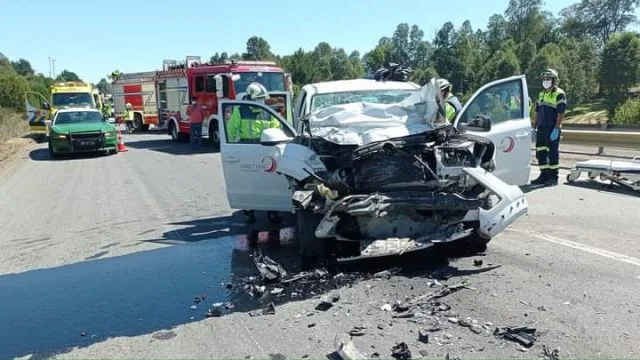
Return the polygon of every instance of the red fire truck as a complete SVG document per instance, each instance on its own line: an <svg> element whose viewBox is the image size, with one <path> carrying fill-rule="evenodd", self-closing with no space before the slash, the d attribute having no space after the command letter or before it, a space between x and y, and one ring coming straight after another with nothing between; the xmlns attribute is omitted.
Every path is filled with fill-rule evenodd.
<svg viewBox="0 0 640 360"><path fill-rule="evenodd" d="M215 147L219 147L218 108L218 101L224 99L238 99L244 97L247 86L253 82L257 82L266 87L270 95L270 105L280 111L284 118L292 122L291 98L292 86L291 77L287 74L273 62L261 61L233 61L223 64L200 64L199 59L189 58L184 64L175 64L165 61L163 71L157 72L156 77L160 122L166 122L169 134L174 141L186 141L189 136L189 124L187 120L186 110L192 97L196 98L198 104L204 107L206 117L202 128L203 137L208 137Z"/></svg>
<svg viewBox="0 0 640 360"><path fill-rule="evenodd" d="M118 123L126 123L126 126L129 131L143 131L148 130L150 125L159 126L164 125L159 123L158 114L158 108L156 94L156 71L122 74L116 79L112 80L114 113ZM131 120L126 119L125 112L125 108L126 104L131 104L132 109Z"/></svg>
<svg viewBox="0 0 640 360"><path fill-rule="evenodd" d="M203 137L208 137L215 148L219 147L218 108L218 101L224 99L241 99L245 94L247 86L255 81L266 87L270 95L268 103L281 113L289 122L293 121L291 102L292 86L291 76L273 62L267 61L229 61L223 64L202 64L198 56L188 56L183 64L173 60L165 60L161 71L153 72L154 95L146 95L150 79L138 76L139 82L135 88L131 82L127 83L128 88L123 87L121 97L143 96L135 105L131 102L134 115L143 120L143 125L152 124L166 129L174 141L188 141L190 129L186 110L192 97L196 97L198 105L203 106L206 117L202 129ZM119 122L123 122L122 114L116 105L116 117ZM123 74L120 79L135 77L131 74ZM114 88L114 97L117 97L116 93ZM121 101L123 105L128 101ZM156 111L151 110L155 106Z"/></svg>

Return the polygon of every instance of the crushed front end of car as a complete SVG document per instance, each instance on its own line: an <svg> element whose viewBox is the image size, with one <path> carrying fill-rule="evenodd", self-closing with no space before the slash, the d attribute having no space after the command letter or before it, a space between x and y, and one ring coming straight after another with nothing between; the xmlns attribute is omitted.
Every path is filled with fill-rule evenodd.
<svg viewBox="0 0 640 360"><path fill-rule="evenodd" d="M313 256L325 255L328 244L340 244L344 250L338 260L350 260L366 257L388 256L423 249L440 243L464 240L471 246L484 244L527 211L528 206L522 190L515 186L509 186L493 175L495 146L487 139L467 134L445 123L438 108L436 88L432 81L416 96L397 105L349 104L323 110L309 118L310 134L298 136L293 143L279 145L278 171L289 179L298 221L298 240L302 255Z"/></svg>

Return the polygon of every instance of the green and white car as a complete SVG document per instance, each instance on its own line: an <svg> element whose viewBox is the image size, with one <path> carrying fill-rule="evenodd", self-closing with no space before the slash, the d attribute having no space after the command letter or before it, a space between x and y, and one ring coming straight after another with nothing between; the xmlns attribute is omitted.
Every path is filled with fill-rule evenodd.
<svg viewBox="0 0 640 360"><path fill-rule="evenodd" d="M55 158L58 154L65 153L96 152L106 151L114 154L118 152L117 141L117 130L114 124L108 122L100 111L96 109L86 108L68 108L57 111L49 126L49 138L48 143L50 156Z"/></svg>

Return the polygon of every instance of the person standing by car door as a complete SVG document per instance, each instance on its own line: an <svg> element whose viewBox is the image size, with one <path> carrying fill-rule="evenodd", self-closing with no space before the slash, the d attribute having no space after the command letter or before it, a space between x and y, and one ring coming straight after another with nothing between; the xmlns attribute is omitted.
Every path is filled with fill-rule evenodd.
<svg viewBox="0 0 640 360"><path fill-rule="evenodd" d="M541 173L539 177L531 181L531 184L538 185L554 186L558 184L559 159L559 146L561 131L561 127L567 106L567 101L565 92L558 85L559 79L556 71L552 69L548 69L541 74L543 89L539 94L533 121L533 127L537 133L536 140L536 155Z"/></svg>
<svg viewBox="0 0 640 360"><path fill-rule="evenodd" d="M190 140L193 151L201 146L202 125L204 118L204 112L201 106L197 104L197 100L196 97L192 97L190 106L187 109L187 114L189 118L190 128Z"/></svg>
<svg viewBox="0 0 640 360"><path fill-rule="evenodd" d="M462 108L462 104L458 98L452 93L452 84L446 79L438 79L437 84L441 92L442 97L445 102L445 116L449 124L453 122L457 114Z"/></svg>

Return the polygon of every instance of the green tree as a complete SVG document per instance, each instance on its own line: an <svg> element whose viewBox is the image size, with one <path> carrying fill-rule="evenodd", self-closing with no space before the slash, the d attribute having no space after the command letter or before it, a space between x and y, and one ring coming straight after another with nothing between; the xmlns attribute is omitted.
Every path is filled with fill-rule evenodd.
<svg viewBox="0 0 640 360"><path fill-rule="evenodd" d="M226 51L221 53L216 52L213 56L210 57L209 63L214 64L218 64L223 63L228 60L229 60L229 57Z"/></svg>
<svg viewBox="0 0 640 360"><path fill-rule="evenodd" d="M562 25L563 32L568 35L579 38L586 36L590 36L599 40L600 45L605 45L613 34L625 31L628 26L636 22L637 18L635 14L635 10L640 4L640 0L582 0L578 3L570 6L562 10L561 14L563 18Z"/></svg>
<svg viewBox="0 0 640 360"><path fill-rule="evenodd" d="M540 13L543 0L510 0L508 7L505 12L506 19L508 20L508 27L510 35L517 43L525 42L528 38L532 38L537 42L538 38L541 34L540 29L542 25L543 15Z"/></svg>
<svg viewBox="0 0 640 360"><path fill-rule="evenodd" d="M627 33L617 34L612 36L605 46L602 55L602 60L600 74L599 78L602 91L605 96L608 109L611 115L614 113L616 107L625 101L629 89L637 84L640 80L640 39L638 35L633 33Z"/></svg>
<svg viewBox="0 0 640 360"><path fill-rule="evenodd" d="M24 76L30 75L34 75L34 71L29 61L28 61L24 59L19 59L19 61L15 62L11 62L11 64L17 73Z"/></svg>
<svg viewBox="0 0 640 360"><path fill-rule="evenodd" d="M97 84L96 86L102 94L111 94L112 92L112 87L110 83L104 78L102 78Z"/></svg>
<svg viewBox="0 0 640 360"><path fill-rule="evenodd" d="M435 77L439 77L439 76L435 68L431 67L425 68L420 68L414 71L411 75L410 80L422 86L426 84L431 79Z"/></svg>
<svg viewBox="0 0 640 360"><path fill-rule="evenodd" d="M24 77L18 74L14 71L4 70L0 70L0 107L10 108L15 110L22 111L24 108L25 97L28 86L27 82Z"/></svg>
<svg viewBox="0 0 640 360"><path fill-rule="evenodd" d="M489 19L486 32L484 34L484 41L488 48L488 53L493 53L499 50L504 42L508 39L508 24L504 17L498 14L493 14Z"/></svg>
<svg viewBox="0 0 640 360"><path fill-rule="evenodd" d="M242 56L243 60L274 60L275 58L274 54L270 51L270 46L266 40L261 37L253 36L247 40L246 48L246 52Z"/></svg>
<svg viewBox="0 0 640 360"><path fill-rule="evenodd" d="M387 37L382 37L379 41L376 47L372 50L364 55L363 60L365 67L366 71L370 74L374 73L378 69L382 67L392 61L392 56L393 46L390 39Z"/></svg>
<svg viewBox="0 0 640 360"><path fill-rule="evenodd" d="M434 66L438 73L441 77L450 78L454 72L457 60L456 59L456 50L454 47L454 40L456 36L455 29L451 22L446 22L437 33L433 43L434 43L435 49L433 53L433 60Z"/></svg>
<svg viewBox="0 0 640 360"><path fill-rule="evenodd" d="M522 73L521 72L518 58L516 54L516 46L514 40L507 40L500 49L493 53L491 57L485 61L482 71L481 83L486 83L496 79L508 77Z"/></svg>
<svg viewBox="0 0 640 360"><path fill-rule="evenodd" d="M69 71L65 69L56 77L56 81L81 81L81 80L78 75L73 72Z"/></svg>

